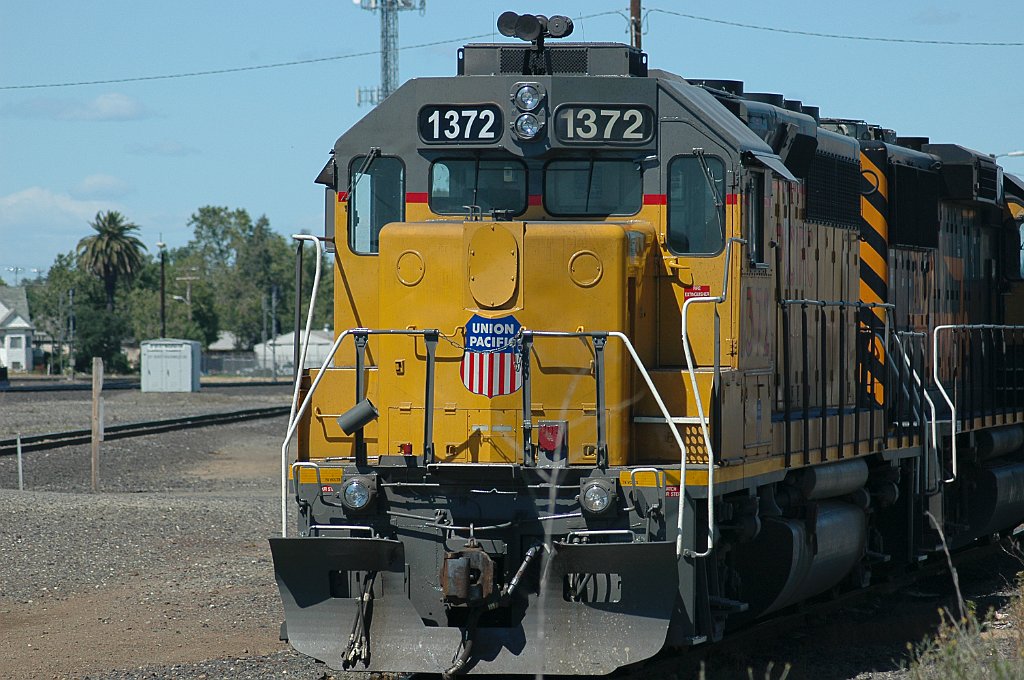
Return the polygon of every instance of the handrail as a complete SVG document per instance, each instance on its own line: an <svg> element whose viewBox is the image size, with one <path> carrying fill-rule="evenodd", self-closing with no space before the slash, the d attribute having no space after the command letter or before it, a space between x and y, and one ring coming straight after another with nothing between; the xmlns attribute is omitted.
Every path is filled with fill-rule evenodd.
<svg viewBox="0 0 1024 680"><path fill-rule="evenodd" d="M584 333L545 331L532 331L523 329L522 333L524 337L612 337L621 340L644 379L656 403L670 428L681 453L681 498L685 487L686 457L686 448L682 437L651 377L628 337L622 333L617 331ZM346 330L339 334L327 355L316 377L313 381L301 405L290 420L286 435L281 448L282 460L287 461L287 448L297 428L299 419L304 415L320 382L326 374L326 370L346 337L353 335L389 334L396 335L428 336L439 332L435 329L421 330L401 329L403 330L357 328ZM677 538L677 558L684 554L682 547L682 535L681 530ZM681 527L684 504L681 501L679 511L680 516L679 523ZM286 533L286 516L282 517L282 534ZM287 478L282 488L283 498L287 495Z"/></svg>
<svg viewBox="0 0 1024 680"><path fill-rule="evenodd" d="M318 494L322 493L322 484L320 472L320 466L316 463L308 461L297 461L292 464L291 468L293 477L297 480L295 487L295 500L297 504L301 503L302 499L299 493L299 485L298 480L300 479L301 469L311 469L315 472Z"/></svg>
<svg viewBox="0 0 1024 680"><path fill-rule="evenodd" d="M292 238L299 241L312 241L316 248L316 266L313 286L311 291L306 324L301 346L299 360L295 368L294 386L289 417L289 429L296 418L295 415L305 359L308 348L314 310L314 305L318 291L321 276L322 254L322 245L320 237L306 234L294 234ZM282 537L287 537L287 485L288 465L286 449L282 454L281 503Z"/></svg>
<svg viewBox="0 0 1024 680"><path fill-rule="evenodd" d="M302 403L289 421L289 425L281 449L282 460L285 467L285 477L282 481L282 506L286 511L287 481L287 448L297 428L299 420L305 413L319 384L326 374L328 368L344 339L350 335L398 335L425 336L440 333L435 329L420 330L406 329L378 329L357 328L346 330L339 334L323 362ZM287 527L287 521L286 512L282 512L282 537L286 537ZM295 395L297 399L298 389L296 385Z"/></svg>
<svg viewBox="0 0 1024 680"><path fill-rule="evenodd" d="M676 545L677 559L684 555L691 556L692 551L684 550L682 546L682 519L685 502L686 467L687 461L686 446L674 420L670 414L654 383L632 344L625 334L615 331L586 333L523 330L524 337L613 337L622 341L645 381L655 401L671 430L680 452L680 500L678 512ZM598 418L602 417L599 409Z"/></svg>
<svg viewBox="0 0 1024 680"><path fill-rule="evenodd" d="M909 337L927 337L927 332L896 331L892 336L901 353L904 363L908 368L914 380L919 387L923 387L921 378L917 371L911 366L909 357L898 335L906 335ZM926 390L924 390L923 395L929 411L930 415L931 444L933 449L937 449L937 439L936 410L934 402Z"/></svg>
<svg viewBox="0 0 1024 680"><path fill-rule="evenodd" d="M731 247L732 243L747 244L746 238L732 237L726 242L725 251L722 295L714 297L692 297L684 301L681 314L681 338L699 418L707 455L707 471L708 475L707 492L708 520L707 550L699 553L692 550L682 551L689 557L693 558L710 556L714 545L714 499L713 494L714 472L714 454L706 417L703 410L702 398L697 383L693 359L688 338L688 312L691 304L709 303L718 304L725 302L727 298L730 269ZM682 489L684 482L681 482L680 501L677 523L677 553L681 551L682 531L683 533L682 510L685 500ZM686 454L683 450L680 466L682 476L685 481L685 463ZM716 325L715 345L718 341L718 330Z"/></svg>
<svg viewBox="0 0 1024 680"><path fill-rule="evenodd" d="M936 326L932 332L932 356L933 380L935 384L950 410L951 416L950 428L951 432L951 477L943 481L948 484L956 480L958 473L957 435L959 430L959 425L956 415L956 406L942 384L939 377L938 348L939 331L956 330L1004 330L1019 331L1024 330L1024 326L1016 325L984 324L948 324Z"/></svg>

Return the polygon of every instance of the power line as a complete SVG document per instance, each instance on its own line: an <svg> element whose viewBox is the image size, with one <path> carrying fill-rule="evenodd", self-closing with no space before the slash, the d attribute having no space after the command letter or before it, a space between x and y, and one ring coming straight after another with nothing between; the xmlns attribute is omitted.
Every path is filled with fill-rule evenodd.
<svg viewBox="0 0 1024 680"><path fill-rule="evenodd" d="M55 88L107 84L115 84L184 78L280 68L357 58L361 57L379 55L380 49L362 52L310 59L240 67L159 75L54 83L15 85L0 85L0 90L9 90ZM405 46L399 49L416 49L472 40L491 36L489 33L442 40Z"/></svg>
<svg viewBox="0 0 1024 680"><path fill-rule="evenodd" d="M380 55L381 49L369 51L302 60L229 68L158 75L53 83L10 85L0 85L0 90L17 90L59 88L94 85L119 84L160 80L165 80L273 69ZM399 50L418 49L493 37L494 32L490 31L486 33L452 38L398 47ZM576 21L614 14L623 15L616 11L607 11L598 13L576 17Z"/></svg>
<svg viewBox="0 0 1024 680"><path fill-rule="evenodd" d="M1024 42L961 41L913 39L907 38L894 38L815 32L756 25L701 16L676 11L657 8L651 8L646 14L657 12L704 22L768 32L833 39L927 45L966 46L1005 47L1017 47L1024 46Z"/></svg>
<svg viewBox="0 0 1024 680"><path fill-rule="evenodd" d="M176 79L282 68L380 55L381 49L326 57L230 68L145 76L53 83L10 85L0 85L0 91L16 90L59 88L93 85L120 84L138 82ZM977 47L1023 47L1024 42L968 41L934 40L864 36L807 31L751 24L708 17L658 8L652 8L645 11L645 16L655 12L702 22L774 33L831 39L925 45L935 45ZM492 32L440 40L400 47L399 50L418 49L468 41L494 36ZM614 10L576 17L576 21L610 15L626 16L621 12Z"/></svg>

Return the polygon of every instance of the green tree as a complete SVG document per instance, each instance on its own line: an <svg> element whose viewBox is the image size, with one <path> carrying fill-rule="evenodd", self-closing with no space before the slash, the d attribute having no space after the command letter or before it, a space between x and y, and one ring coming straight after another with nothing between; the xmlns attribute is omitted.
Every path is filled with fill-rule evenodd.
<svg viewBox="0 0 1024 680"><path fill-rule="evenodd" d="M75 359L76 370L83 372L92 372L92 357L101 357L108 371L112 373L124 373L128 371L127 359L121 350L122 339L127 335L127 325L124 318L113 311L101 308L94 308L90 312L78 314L76 320L76 336Z"/></svg>
<svg viewBox="0 0 1024 680"><path fill-rule="evenodd" d="M219 326L214 304L212 288L203 278L191 282L190 304L186 305L180 301L187 290L179 278L199 271L194 265L200 260L187 247L166 252L166 263L165 276L166 284L165 305L167 337L197 340L205 346L216 340ZM124 312L131 334L139 341L160 336L160 269L159 258L147 262L125 297Z"/></svg>
<svg viewBox="0 0 1024 680"><path fill-rule="evenodd" d="M38 279L26 288L30 307L36 327L50 335L59 348L66 348L79 359L78 364L87 370L91 369L91 352L99 350L102 357L109 362L119 355L124 329L123 323L105 310L105 295L102 281L78 266L78 259L74 253L59 254L43 279ZM54 364L61 364L63 360L56 357ZM83 328L86 338L83 345Z"/></svg>
<svg viewBox="0 0 1024 680"><path fill-rule="evenodd" d="M268 219L264 215L253 221L245 209L230 209L225 207L203 206L191 216L189 223L195 235L187 247L193 257L192 264L200 281L210 289L213 303L213 312L221 329L232 331L241 347L251 347L262 339L265 326L268 336L281 329L289 327L294 270L292 257L286 239L272 230ZM277 305L271 304L276 291ZM270 313L272 307L276 315Z"/></svg>
<svg viewBox="0 0 1024 680"><path fill-rule="evenodd" d="M81 268L95 275L103 281L106 296L106 310L113 313L116 285L119 278L129 279L141 270L144 263L142 251L146 250L145 245L132 233L138 231L139 227L129 221L117 211L99 212L90 225L97 233L81 239L77 247L77 256Z"/></svg>

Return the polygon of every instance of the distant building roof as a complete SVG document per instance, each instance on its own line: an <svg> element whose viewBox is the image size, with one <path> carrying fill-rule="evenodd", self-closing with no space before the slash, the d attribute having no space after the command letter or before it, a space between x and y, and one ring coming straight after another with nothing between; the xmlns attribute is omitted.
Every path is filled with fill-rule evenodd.
<svg viewBox="0 0 1024 680"><path fill-rule="evenodd" d="M325 345L329 348L333 343L335 338L332 331L311 330L309 342L310 346L318 346ZM294 332L289 332L277 336L269 340L266 344L267 347L275 347L279 349L285 347L289 348L293 347L294 339ZM260 352L265 343L257 343L253 349ZM304 331L299 333L300 340L305 337Z"/></svg>
<svg viewBox="0 0 1024 680"><path fill-rule="evenodd" d="M254 350L258 364L265 368L275 361L279 367L291 366L293 360L294 332L288 332L272 339L265 343L259 343L255 345ZM320 366L326 358L335 340L333 332L329 331L311 330L304 367L308 368ZM305 337L304 332L300 334L300 340Z"/></svg>
<svg viewBox="0 0 1024 680"><path fill-rule="evenodd" d="M238 346L237 337L231 331L219 331L217 340L208 346L208 351L222 351L229 352L238 350Z"/></svg>
<svg viewBox="0 0 1024 680"><path fill-rule="evenodd" d="M8 328L15 327L33 329L29 312L26 290L23 286L16 287L0 286L0 328Z"/></svg>

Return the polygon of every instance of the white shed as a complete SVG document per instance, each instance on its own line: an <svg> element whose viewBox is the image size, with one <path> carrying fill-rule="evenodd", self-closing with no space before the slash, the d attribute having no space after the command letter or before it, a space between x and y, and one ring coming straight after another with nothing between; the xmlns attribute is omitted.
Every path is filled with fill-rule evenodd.
<svg viewBox="0 0 1024 680"><path fill-rule="evenodd" d="M201 345L197 341L178 339L155 339L141 342L141 388L143 392L197 392L200 388Z"/></svg>

